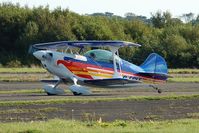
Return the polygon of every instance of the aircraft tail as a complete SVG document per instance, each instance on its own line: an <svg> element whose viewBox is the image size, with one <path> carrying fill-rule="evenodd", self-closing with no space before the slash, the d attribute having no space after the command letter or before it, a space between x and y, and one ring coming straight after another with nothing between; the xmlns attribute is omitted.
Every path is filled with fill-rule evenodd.
<svg viewBox="0 0 199 133"><path fill-rule="evenodd" d="M145 76L155 79L162 80L166 80L168 77L168 70L166 62L164 58L159 55L155 53L151 53L140 67L143 68L145 72L139 74L143 75L141 76Z"/></svg>

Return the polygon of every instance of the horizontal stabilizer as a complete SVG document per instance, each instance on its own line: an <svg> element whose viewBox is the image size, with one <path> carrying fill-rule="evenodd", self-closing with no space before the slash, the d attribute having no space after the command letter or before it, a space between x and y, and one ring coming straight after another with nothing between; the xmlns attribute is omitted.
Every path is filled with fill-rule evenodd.
<svg viewBox="0 0 199 133"><path fill-rule="evenodd" d="M85 80L84 83L92 85L103 86L120 85L129 84L137 83L139 83L142 81L130 79L118 78L112 78L110 79L101 79L89 80Z"/></svg>
<svg viewBox="0 0 199 133"><path fill-rule="evenodd" d="M149 78L160 80L165 80L169 77L168 74L160 73L155 73L145 72L141 72L136 74L140 75L138 76Z"/></svg>

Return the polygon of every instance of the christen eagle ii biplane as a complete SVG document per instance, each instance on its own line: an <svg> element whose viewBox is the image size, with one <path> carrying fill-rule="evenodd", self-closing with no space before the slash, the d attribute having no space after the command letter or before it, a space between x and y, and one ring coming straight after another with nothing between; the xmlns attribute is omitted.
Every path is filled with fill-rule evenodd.
<svg viewBox="0 0 199 133"><path fill-rule="evenodd" d="M45 82L54 82L54 84L49 84L44 86L45 92L49 95L56 95L64 93L64 91L57 87L60 83L67 83L72 85L68 88L73 92L74 95L87 95L92 94L88 88L90 86L94 86L107 88L124 87L128 87L140 85L146 85L152 87L161 93L161 90L154 86L153 83L166 82L168 76L168 72L167 65L163 57L155 53L150 54L143 64L139 66L133 64L120 58L118 53L118 49L122 47L138 47L141 45L134 43L122 41L61 41L57 42L53 42L36 44L32 45L30 50L36 58L40 60L44 68L49 72L59 78L55 80L42 80ZM92 47L99 48L105 47L110 49L110 51L101 49L95 49L88 51L84 54L80 56L81 51L87 47ZM79 52L74 53L78 48Z"/></svg>

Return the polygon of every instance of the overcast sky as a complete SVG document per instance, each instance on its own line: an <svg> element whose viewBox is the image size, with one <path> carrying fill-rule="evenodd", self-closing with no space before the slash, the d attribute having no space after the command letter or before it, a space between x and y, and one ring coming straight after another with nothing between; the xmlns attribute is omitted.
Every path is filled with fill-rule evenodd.
<svg viewBox="0 0 199 133"><path fill-rule="evenodd" d="M171 12L174 17L178 17L185 13L189 13L191 12L195 14L199 14L199 1L195 0L0 0L1 3L4 2L20 3L21 6L28 5L29 7L33 7L33 6L37 7L41 5L46 6L44 5L49 5L50 9L53 9L59 6L63 8L67 8L70 10L80 14L89 14L99 12L111 12L115 14L116 15L124 16L125 13L130 12L134 13L137 15L141 15L149 17L151 16L150 14L155 12L159 10L163 11L167 11Z"/></svg>

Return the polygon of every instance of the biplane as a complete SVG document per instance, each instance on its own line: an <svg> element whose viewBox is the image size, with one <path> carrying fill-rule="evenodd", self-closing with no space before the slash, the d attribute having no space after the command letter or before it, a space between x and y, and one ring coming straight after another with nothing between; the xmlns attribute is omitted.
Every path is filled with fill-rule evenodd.
<svg viewBox="0 0 199 133"><path fill-rule="evenodd" d="M119 56L118 49L122 47L139 47L142 45L135 43L123 41L93 41L63 41L43 43L35 44L30 46L29 52L33 53L36 58L41 61L43 67L50 73L54 75L59 78L51 80L41 80L44 82L51 83L44 86L45 92L49 95L56 95L63 94L65 91L57 86L61 83L65 83L69 85L69 88L74 95L90 95L91 93L88 87L101 87L105 88L132 87L141 85L151 87L158 91L158 93L161 93L161 89L160 89L153 84L160 83L165 83L168 77L168 71L166 62L164 58L159 55L155 53L151 53L147 58L142 64L138 66L122 59ZM85 50L89 50L84 53Z"/></svg>

